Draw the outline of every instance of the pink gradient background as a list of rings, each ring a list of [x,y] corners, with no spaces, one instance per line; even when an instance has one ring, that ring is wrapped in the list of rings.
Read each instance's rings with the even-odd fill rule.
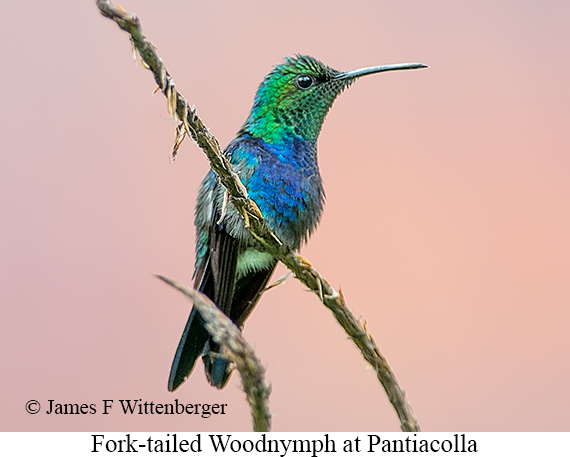
[[[351,310],[363,318],[405,389],[424,431],[570,431],[570,365],[570,3],[566,1],[350,1],[258,1],[121,0],[125,8],[140,15],[145,33],[158,48],[178,86],[225,146],[248,114],[257,85],[274,64],[297,52],[310,54],[339,69],[414,60],[431,65],[431,69],[370,76],[360,81],[338,99],[326,122],[318,145],[327,194],[326,210],[320,228],[302,252],[336,287],[341,286]],[[190,307],[183,297],[151,275],[160,272],[190,285],[194,259],[193,208],[198,185],[209,164],[198,147],[187,141],[174,164],[168,163],[175,125],[168,117],[164,97],[155,94],[152,74],[133,63],[127,35],[98,13],[92,1],[36,0],[0,3],[0,37],[3,44],[0,105],[0,345],[0,431],[248,431],[252,425],[237,375],[223,392],[208,387],[201,365],[179,392],[168,394],[166,384],[171,361]],[[399,430],[398,420],[375,376],[325,308],[293,278],[266,295],[246,325],[245,334],[267,369],[275,431],[346,431]],[[228,415],[204,419],[194,416],[123,416],[116,403],[112,415],[101,415],[102,399],[140,399],[157,402],[228,403]],[[48,398],[63,403],[97,403],[98,414],[82,416],[45,415]],[[24,404],[34,398],[45,408],[37,415],[26,414]]]

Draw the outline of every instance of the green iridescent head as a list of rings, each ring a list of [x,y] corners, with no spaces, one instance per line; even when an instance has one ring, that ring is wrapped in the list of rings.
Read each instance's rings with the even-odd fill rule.
[[[273,71],[266,76],[260,85],[250,114],[239,133],[246,133],[272,144],[279,144],[287,138],[300,137],[311,142],[316,143],[325,117],[337,96],[357,78],[369,74],[392,70],[419,68],[426,67],[422,64],[399,64],[371,67],[345,72],[340,72],[309,56],[298,55],[294,58],[286,58],[284,63],[276,66]]]

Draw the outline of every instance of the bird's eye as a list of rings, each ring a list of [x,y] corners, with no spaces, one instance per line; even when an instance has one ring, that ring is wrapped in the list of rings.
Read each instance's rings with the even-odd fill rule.
[[[312,76],[305,74],[301,74],[296,77],[295,82],[296,86],[301,89],[304,90],[308,89],[313,86],[314,82],[314,78]]]

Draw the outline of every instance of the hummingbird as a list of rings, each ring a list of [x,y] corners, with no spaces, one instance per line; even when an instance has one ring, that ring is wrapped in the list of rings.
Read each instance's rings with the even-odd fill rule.
[[[286,58],[265,77],[258,88],[251,111],[244,124],[224,151],[246,189],[250,198],[255,201],[269,226],[283,244],[296,252],[316,228],[322,213],[325,195],[317,158],[317,140],[326,115],[341,92],[362,76],[388,71],[426,68],[422,63],[407,63],[376,66],[341,72],[330,67],[309,55],[298,55]],[[196,257],[193,287],[208,296],[240,329],[256,305],[276,266],[277,260],[262,249],[247,229],[243,219],[227,198],[225,189],[211,169],[204,179],[199,190],[195,212],[196,240]],[[213,340],[206,329],[200,313],[193,306],[174,357],[168,383],[168,391],[174,391],[185,381],[192,371],[198,357],[202,357],[207,379],[214,386],[220,389],[225,386],[231,374],[231,364],[221,356],[221,348]]]

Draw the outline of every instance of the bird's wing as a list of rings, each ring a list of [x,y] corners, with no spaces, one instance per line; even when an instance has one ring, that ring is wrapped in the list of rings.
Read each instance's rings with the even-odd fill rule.
[[[202,278],[196,277],[196,287],[213,301],[224,314],[230,315],[235,287],[236,267],[240,249],[238,240],[228,234],[225,229],[214,221],[210,229],[207,259]]]
[[[249,274],[237,280],[234,295],[230,316],[232,320],[240,329],[249,315],[259,300],[275,268],[276,261],[265,269]]]
[[[239,245],[238,241],[231,236],[214,222],[211,227],[208,242],[208,250],[206,256],[198,263],[195,280],[195,288],[209,297],[226,315],[230,314],[235,284],[235,276]],[[179,343],[172,365],[168,385],[169,391],[173,391],[182,384],[190,374],[198,357],[203,354],[204,348],[209,339],[209,335],[204,326],[204,322],[197,309],[193,307]]]

